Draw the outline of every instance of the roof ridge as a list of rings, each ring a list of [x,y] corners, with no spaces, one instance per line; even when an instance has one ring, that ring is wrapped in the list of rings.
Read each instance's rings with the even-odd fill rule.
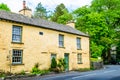
[[[39,27],[44,28],[55,30],[68,33],[75,34],[77,35],[89,37],[89,35],[77,30],[77,29],[70,27],[67,25],[60,24],[58,23],[43,19],[39,18],[32,18],[25,16],[21,14],[10,12],[2,10],[0,10],[0,18],[3,19],[16,22],[26,24],[35,26]]]

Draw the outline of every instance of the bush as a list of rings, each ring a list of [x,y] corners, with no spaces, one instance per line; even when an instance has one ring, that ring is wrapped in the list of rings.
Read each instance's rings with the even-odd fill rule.
[[[40,70],[39,67],[39,63],[36,63],[32,69],[31,73],[37,75],[35,74],[39,74],[43,75],[49,73],[49,70]]]
[[[0,72],[0,77],[5,77],[6,76],[5,72]]]
[[[25,75],[26,74],[24,70],[23,69],[20,73],[20,75]]]
[[[34,74],[39,74],[40,72],[40,70],[38,68],[34,67],[33,67],[31,72]]]
[[[0,70],[0,77],[4,77],[12,75],[12,73],[3,71],[4,70]]]
[[[58,67],[60,71],[64,71],[66,66],[66,64],[65,59],[62,58],[58,60],[58,62],[57,67]]]
[[[56,68],[57,66],[57,62],[55,58],[53,56],[51,64],[51,68]]]
[[[90,58],[91,62],[100,62],[104,60],[102,59],[94,58]]]

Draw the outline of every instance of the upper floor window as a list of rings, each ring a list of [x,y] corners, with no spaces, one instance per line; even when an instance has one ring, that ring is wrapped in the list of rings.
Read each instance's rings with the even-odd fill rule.
[[[20,50],[13,49],[12,56],[12,64],[22,64],[22,56],[23,52],[24,51]]]
[[[13,26],[12,33],[12,42],[21,42],[22,34],[22,27],[17,26]]]
[[[79,38],[77,38],[77,49],[81,49],[81,39]]]
[[[59,35],[59,47],[64,47],[64,35]]]

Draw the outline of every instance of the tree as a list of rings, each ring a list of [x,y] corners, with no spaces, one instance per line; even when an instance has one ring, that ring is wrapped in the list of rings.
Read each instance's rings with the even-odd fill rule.
[[[106,57],[109,62],[110,62],[111,57],[110,52],[111,46],[114,44],[116,44],[116,37],[117,39],[116,28],[117,30],[120,26],[120,20],[119,22],[120,18],[119,19],[120,15],[120,9],[119,11],[120,5],[118,4],[120,4],[119,0],[93,0],[91,6],[85,6],[77,9],[73,12],[75,15],[76,21],[76,25],[77,29],[78,29],[84,32],[89,34],[91,39],[90,44],[91,44],[90,48],[91,50],[92,56],[103,56],[104,60]]]
[[[3,10],[10,11],[9,7],[5,4],[3,3],[1,3],[0,6],[0,10]]]
[[[46,19],[49,17],[48,14],[48,12],[45,7],[43,7],[41,3],[42,2],[38,3],[37,7],[35,8],[34,17]]]
[[[103,40],[101,41],[107,42],[106,48],[108,49],[106,49],[107,53],[107,58],[110,63],[111,58],[110,51],[111,46],[114,44],[116,44],[117,34],[116,29],[120,28],[119,25],[120,27],[120,20],[119,22],[120,18],[119,19],[120,15],[120,9],[119,11],[120,5],[119,6],[120,2],[119,0],[105,0],[107,1],[103,0],[93,0],[91,7],[94,11],[100,13],[98,14],[103,14],[105,19],[105,23],[106,23],[108,28],[108,32],[107,39],[103,38]]]
[[[58,23],[67,24],[65,23],[69,21],[72,20],[72,14],[70,13],[69,12],[63,3],[62,3],[56,7],[54,12],[52,16],[51,17],[51,21],[53,21]]]
[[[62,24],[66,24],[67,22],[72,20],[73,19],[72,14],[65,11],[64,14],[58,17],[57,22]]]

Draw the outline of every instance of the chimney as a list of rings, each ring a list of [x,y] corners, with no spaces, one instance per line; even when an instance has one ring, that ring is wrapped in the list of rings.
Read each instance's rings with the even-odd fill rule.
[[[19,14],[26,15],[24,16],[32,17],[32,10],[27,7],[26,6],[26,1],[23,1],[23,9],[19,11]]]
[[[68,21],[66,25],[71,26],[69,27],[75,28],[75,23],[72,19],[71,21]]]
[[[23,1],[23,9],[27,8],[26,7],[26,1]]]

